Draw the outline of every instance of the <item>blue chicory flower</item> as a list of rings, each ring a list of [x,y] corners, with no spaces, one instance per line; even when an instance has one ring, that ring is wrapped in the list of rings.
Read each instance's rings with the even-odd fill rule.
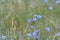
[[[33,32],[32,35],[34,39],[35,40],[36,40],[36,39],[38,36],[36,32]]]
[[[57,32],[56,36],[60,36],[60,32]]]
[[[33,22],[36,22],[37,20],[37,18],[33,18]]]
[[[50,27],[46,27],[45,30],[49,32],[51,31],[51,28]]]
[[[42,18],[42,16],[40,15],[34,15],[34,17],[38,19]]]
[[[44,0],[45,3],[48,3],[48,0]]]
[[[30,23],[32,22],[32,19],[28,19],[27,22]]]
[[[41,15],[37,15],[37,19],[39,19],[43,17]]]
[[[37,32],[39,32],[39,30],[34,30],[34,33],[33,31],[32,35],[34,39],[35,40],[39,37],[38,36]]]
[[[32,25],[28,27],[32,28],[30,29],[33,29],[35,27]]]
[[[59,4],[60,2],[60,0],[57,0],[56,3],[57,4]]]
[[[6,40],[7,37],[5,36],[0,37],[3,39],[1,40]]]

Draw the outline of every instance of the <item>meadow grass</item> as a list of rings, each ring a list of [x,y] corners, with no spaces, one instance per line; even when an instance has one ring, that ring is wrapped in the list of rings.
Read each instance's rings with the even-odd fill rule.
[[[31,33],[35,30],[38,29],[39,30],[38,35],[38,40],[60,40],[60,37],[57,37],[56,34],[58,32],[60,32],[60,4],[55,5],[57,4],[55,4],[55,0],[49,0],[48,3],[44,3],[44,0],[0,0],[0,40],[2,40],[1,37],[2,36],[6,36],[7,37],[6,40],[34,40],[33,37],[26,36],[27,33]],[[27,22],[28,19],[31,19],[35,16],[33,15],[37,15],[35,14],[43,16],[42,17],[42,18],[38,20],[38,21],[34,23],[34,22],[30,24],[30,23]],[[51,31],[49,32],[45,30],[46,27],[50,27],[51,29]],[[29,26],[32,25],[34,26],[34,29],[30,29]],[[51,10],[49,10],[49,6],[52,6],[54,8]]]

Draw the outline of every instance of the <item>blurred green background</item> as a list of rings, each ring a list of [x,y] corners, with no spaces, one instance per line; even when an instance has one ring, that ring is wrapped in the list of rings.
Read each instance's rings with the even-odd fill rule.
[[[28,32],[28,28],[29,30],[29,31],[33,31],[32,30],[27,27],[29,27],[29,24],[27,23],[27,19],[32,18],[33,18],[34,14],[37,14],[42,15],[43,18],[38,21],[40,22],[36,22],[35,25],[34,23],[35,29],[39,29],[42,30],[38,33],[40,33],[39,36],[38,40],[60,40],[59,38],[60,38],[60,37],[56,37],[55,36],[56,32],[59,32],[60,30],[60,4],[56,5],[55,2],[57,0],[49,0],[48,3],[45,3],[44,0],[0,0],[0,40],[1,40],[1,37],[2,35],[7,36],[7,40],[34,40],[30,37],[27,37],[25,34]],[[44,30],[45,26],[46,27],[49,26],[53,29],[50,29],[53,31],[49,32],[49,33]],[[49,10],[48,8],[49,6],[53,6],[53,10]]]

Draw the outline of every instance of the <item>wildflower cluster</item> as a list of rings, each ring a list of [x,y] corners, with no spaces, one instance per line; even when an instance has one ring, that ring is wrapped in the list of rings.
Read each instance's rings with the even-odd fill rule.
[[[55,3],[56,5],[60,4],[60,0],[56,0]],[[53,5],[49,6],[48,7],[49,10],[53,10]],[[44,0],[44,3],[47,4],[48,4],[49,0]]]
[[[38,38],[38,34],[36,34],[40,31],[38,30],[34,30],[34,32],[30,34],[31,33],[27,33],[26,36],[33,37],[34,40],[36,40]]]
[[[33,25],[34,23],[38,22],[38,20],[40,20],[43,17],[41,15],[34,15],[34,17],[32,19],[29,19],[27,21],[30,24],[29,27],[30,29],[34,29],[34,25]],[[38,34],[37,33],[40,32],[39,30],[41,29],[38,30],[34,30],[34,32],[32,32],[31,34],[29,33],[26,34],[27,36],[33,37],[34,40],[36,40],[38,38]],[[51,28],[50,27],[45,27],[45,29],[47,32],[50,32],[51,31]],[[55,1],[55,4],[60,4],[60,0],[57,0]],[[53,10],[53,6],[52,5],[48,7],[49,10]],[[60,36],[60,32],[56,33],[56,36]],[[47,4],[49,0],[44,0],[44,1]],[[32,23],[33,23],[33,24]]]
[[[28,23],[36,22],[37,21],[43,17],[40,15],[34,15],[34,18],[30,19],[27,20]]]
[[[27,20],[28,23],[32,25],[29,26],[30,29],[34,29],[34,25],[33,27],[32,23],[36,23],[38,20],[42,18],[42,16],[40,15],[34,15],[34,18],[30,19]],[[26,36],[33,37],[34,40],[36,40],[38,38],[38,34],[36,34],[40,31],[37,29],[35,30],[33,30],[35,31],[30,34],[30,33],[25,34],[28,35]]]
[[[55,4],[60,4],[60,0],[56,0]],[[48,3],[49,0],[44,0],[45,3]]]
[[[60,0],[53,0],[56,2],[53,2],[57,5],[60,4]],[[46,27],[45,29],[48,33],[49,31],[50,33],[51,29],[50,27]],[[53,6],[49,6],[48,8],[49,10],[53,10]],[[49,1],[50,0],[43,0],[45,1],[43,2],[47,4]],[[60,32],[58,32],[57,31],[56,36],[60,36]]]
[[[30,19],[29,19],[26,21],[30,24],[29,27],[30,29],[34,29],[34,25],[32,25],[33,21],[35,23],[40,19],[43,17],[40,15],[34,15],[34,18]],[[33,37],[34,40],[36,40],[38,37],[38,32],[41,32],[39,30],[41,29],[37,30],[35,30],[31,33],[27,33],[26,36]],[[45,27],[45,30],[48,32],[52,31],[51,30],[51,28],[49,27]],[[59,32],[55,34],[57,35],[55,36],[60,36],[60,32]],[[49,9],[52,10],[52,7],[50,5]]]

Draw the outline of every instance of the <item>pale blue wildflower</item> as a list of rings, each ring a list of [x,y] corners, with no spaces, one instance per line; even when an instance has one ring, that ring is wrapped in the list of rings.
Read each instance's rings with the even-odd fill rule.
[[[38,36],[36,32],[34,32],[33,31],[32,36],[34,39],[35,40],[39,37]]]
[[[5,36],[0,37],[3,39],[1,40],[6,40],[7,37]]]
[[[44,0],[45,3],[48,3],[48,0]]]
[[[34,39],[35,40],[39,37],[38,36],[37,32],[39,32],[39,30],[34,30],[34,33],[33,31],[32,35]]]
[[[32,22],[32,19],[28,19],[27,22],[30,23]]]
[[[43,17],[41,15],[37,15],[37,19],[39,19]]]
[[[34,15],[34,17],[38,19],[42,18],[42,16],[40,15]]]
[[[56,35],[56,36],[60,36],[60,32],[59,31]]]
[[[36,22],[37,20],[37,18],[33,18],[33,20],[31,21]]]
[[[60,0],[57,0],[56,3],[57,4],[59,4],[60,2]]]
[[[32,28],[30,29],[33,29],[35,27],[32,25],[28,27]]]
[[[50,27],[46,27],[45,29],[48,33],[49,31],[50,33],[51,29]]]

